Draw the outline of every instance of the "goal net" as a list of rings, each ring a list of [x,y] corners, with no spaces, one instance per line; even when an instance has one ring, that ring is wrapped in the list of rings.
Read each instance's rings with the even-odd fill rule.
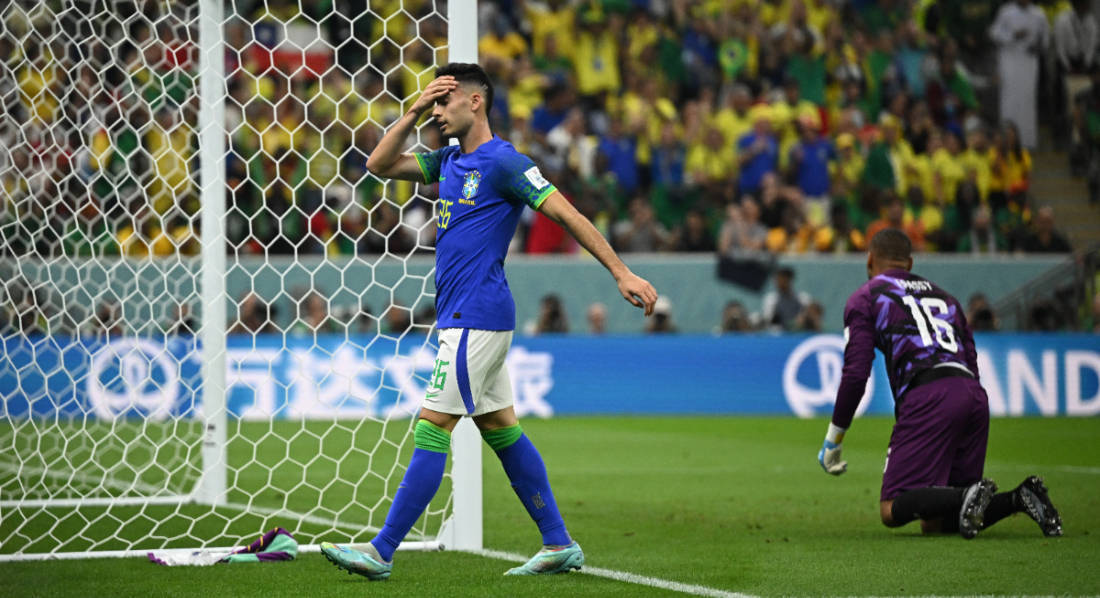
[[[234,546],[274,527],[286,527],[307,549],[323,539],[365,543],[382,524],[412,449],[411,423],[433,367],[433,195],[428,187],[379,180],[365,172],[365,155],[448,57],[448,17],[430,0],[217,1],[13,1],[0,8],[0,505],[0,560]],[[455,486],[471,481],[450,473],[405,547],[463,544],[453,523]],[[456,467],[476,472],[476,487],[460,501],[480,500],[480,450],[456,455]],[[426,149],[440,145],[439,132],[422,126],[408,145]],[[480,502],[472,536],[480,545]]]

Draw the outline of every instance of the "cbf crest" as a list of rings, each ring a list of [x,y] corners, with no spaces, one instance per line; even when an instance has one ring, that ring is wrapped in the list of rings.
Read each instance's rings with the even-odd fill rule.
[[[481,179],[481,175],[479,171],[475,170],[465,174],[462,192],[464,198],[469,199],[477,193],[479,185]]]

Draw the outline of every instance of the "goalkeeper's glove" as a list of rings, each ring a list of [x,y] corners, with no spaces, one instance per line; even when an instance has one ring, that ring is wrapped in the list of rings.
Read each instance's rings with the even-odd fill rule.
[[[821,449],[818,454],[818,460],[825,472],[835,475],[839,475],[845,472],[847,467],[847,462],[841,460],[842,441],[846,430],[830,423],[825,440]]]

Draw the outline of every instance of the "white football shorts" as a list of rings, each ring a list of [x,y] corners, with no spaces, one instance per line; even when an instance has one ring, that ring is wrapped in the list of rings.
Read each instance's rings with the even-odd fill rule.
[[[439,348],[432,374],[426,389],[423,407],[435,411],[448,414],[476,416],[513,406],[513,394],[505,362],[513,335],[513,331],[499,331],[457,328],[440,329],[438,334]]]

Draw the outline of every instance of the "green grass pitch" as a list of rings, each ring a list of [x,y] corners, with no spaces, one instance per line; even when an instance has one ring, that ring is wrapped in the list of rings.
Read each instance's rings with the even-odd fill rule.
[[[814,459],[826,426],[823,419],[716,417],[568,417],[545,421],[527,420],[523,426],[545,457],[560,507],[572,534],[582,543],[590,566],[752,595],[1096,595],[1100,587],[1100,419],[995,419],[992,424],[986,473],[1008,489],[1032,471],[1043,476],[1064,519],[1065,537],[1046,539],[1024,514],[1007,519],[970,542],[957,537],[923,537],[916,524],[889,531],[878,522],[877,500],[885,448],[892,422],[889,418],[858,419],[844,445],[850,471],[837,479],[822,472]],[[304,554],[290,563],[164,569],[137,558],[0,564],[1,596],[371,596],[636,596],[665,595],[670,591],[576,573],[546,578],[501,578],[509,562],[469,554],[400,552],[390,581],[378,584],[338,572],[318,554]],[[539,537],[490,451],[485,451],[485,545],[489,549],[526,554],[538,549]],[[254,529],[234,541],[243,543],[263,530]],[[0,512],[0,532],[11,525]],[[272,489],[282,484],[278,478],[267,481]]]

